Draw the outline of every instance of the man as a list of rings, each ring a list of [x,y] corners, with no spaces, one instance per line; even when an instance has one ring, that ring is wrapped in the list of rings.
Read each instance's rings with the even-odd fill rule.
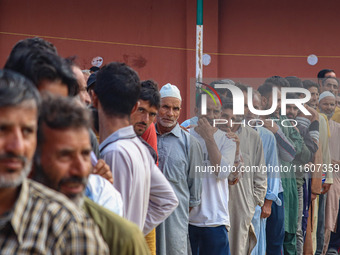
[[[339,209],[340,189],[339,174],[337,170],[334,175],[333,182],[327,194],[327,200],[325,212],[325,229],[323,250],[322,255],[327,251],[328,242],[329,244],[329,249],[333,249],[338,250],[337,244],[336,244],[339,239],[339,229],[335,226],[337,226],[336,222],[339,221],[338,214]],[[329,122],[330,136],[329,142],[329,146],[332,162],[332,168],[335,169],[339,167],[340,159],[340,151],[339,140],[340,124],[332,120],[331,119],[336,107],[334,94],[327,91],[320,94],[319,102],[319,106],[320,112],[326,115]]]
[[[26,39],[17,43],[12,50],[10,56],[7,61],[5,67],[19,72],[31,80],[38,89],[40,93],[48,92],[56,95],[65,96],[76,96],[80,89],[76,78],[74,75],[69,62],[57,55],[54,46],[40,38]],[[103,160],[99,160],[93,172],[98,175],[91,175],[89,182],[87,191],[94,191],[90,193],[86,192],[92,199],[109,209],[119,214],[122,211],[121,206],[121,199],[119,194],[112,186],[106,184],[105,186],[101,185],[104,181],[99,175],[112,182],[113,181],[111,173],[108,167]],[[99,156],[98,144],[93,133],[91,133],[92,150]],[[106,195],[100,191],[108,191]],[[79,84],[82,84],[80,79]]]
[[[296,237],[297,235],[297,255],[303,255],[304,238],[306,229],[306,225],[303,224],[305,217],[308,213],[310,201],[305,197],[310,197],[311,191],[310,185],[311,173],[307,170],[306,172],[304,169],[305,162],[309,162],[312,163],[314,156],[318,149],[319,131],[319,117],[318,113],[307,105],[304,107],[313,115],[309,116],[306,116],[299,112],[298,107],[294,104],[287,104],[286,109],[286,116],[291,120],[296,120],[296,127],[304,141],[302,152],[299,156],[294,159],[293,163],[296,170],[295,172],[298,196],[298,221]],[[286,98],[299,100],[299,95],[291,93],[289,93]]]
[[[318,76],[318,80],[320,87],[320,93],[324,92],[325,91],[329,91],[335,95],[336,96],[339,92],[339,80],[337,79],[335,74],[333,70],[329,69],[325,69],[326,71],[330,71],[329,72],[323,73],[319,72]],[[340,123],[340,108],[338,107],[337,106],[333,115],[332,120],[336,121],[336,122]],[[320,78],[319,76],[320,73]]]
[[[262,168],[265,164],[262,143],[260,136],[255,130],[245,125],[244,115],[234,115],[230,103],[222,106],[222,117],[228,120],[226,127],[230,128],[232,132],[236,133],[240,140],[240,151],[244,160],[244,167],[247,168],[257,167],[256,171],[245,171],[239,182],[235,185],[229,185],[230,200],[229,202],[230,220],[231,226],[229,235],[230,239],[230,246],[231,254],[250,254],[256,244],[256,237],[259,233],[259,228],[255,233],[251,223],[257,206],[263,207],[267,188],[267,177]],[[247,87],[242,84],[235,85],[242,90],[245,101],[245,114],[248,115],[248,104]]]
[[[306,103],[308,105],[314,109],[316,109],[318,108],[319,92],[319,88],[318,84],[310,80],[305,80],[301,83],[303,83],[303,87],[308,90],[311,94],[311,98],[310,101]]]
[[[252,119],[257,119],[260,117],[249,111],[245,116],[246,123],[254,128],[260,136],[263,146],[264,157],[267,168],[267,190],[263,206],[261,207],[257,205],[255,209],[255,213],[252,221],[255,231],[257,242],[252,252],[252,255],[256,255],[265,254],[267,245],[266,238],[269,238],[269,245],[273,245],[275,239],[275,235],[272,234],[266,237],[266,226],[268,217],[277,217],[277,208],[282,207],[283,198],[279,199],[280,187],[282,190],[280,175],[277,170],[279,166],[278,157],[278,151],[276,139],[273,133],[264,127],[256,127],[257,123],[253,123]],[[261,96],[258,91],[253,91],[253,107],[258,110],[262,110],[261,103]],[[280,221],[278,220],[275,222],[277,227]],[[276,252],[273,248],[271,252]]]
[[[198,206],[201,200],[201,180],[195,171],[195,166],[201,166],[203,161],[202,151],[199,142],[187,132],[181,129],[177,121],[180,115],[182,100],[179,89],[174,85],[168,83],[161,88],[160,93],[161,97],[160,108],[157,117],[156,127],[160,169],[170,183],[176,194],[179,200],[179,205],[173,213],[158,227],[156,232],[157,246],[157,254],[182,254],[184,255],[188,253],[188,234],[189,212],[192,208]]]
[[[158,110],[160,106],[160,96],[157,85],[154,81],[150,80],[146,80],[141,82],[141,90],[138,102],[139,106],[135,112],[130,115],[130,121],[134,128],[135,132],[145,146],[146,145],[154,159],[157,165],[158,160],[157,151],[157,137],[154,125],[151,125],[154,121],[156,117]],[[156,231],[154,228],[145,238],[150,249],[152,255],[156,255]]]
[[[88,218],[70,201],[66,197],[51,190],[33,181],[26,179],[31,169],[31,163],[36,146],[36,137],[39,97],[38,92],[30,82],[22,76],[7,70],[0,71],[0,105],[1,111],[0,122],[0,241],[1,253],[6,254],[108,254],[108,247],[101,237],[98,227]]]
[[[337,78],[336,77],[336,75],[333,69],[323,69],[319,71],[317,75],[318,81],[320,87],[322,86],[322,82],[324,78],[329,77]]]
[[[234,141],[228,138],[225,133],[213,126],[213,119],[221,119],[221,105],[217,99],[215,104],[212,98],[207,97],[207,115],[201,115],[201,100],[202,94],[200,94],[196,100],[196,105],[195,112],[198,117],[197,127],[190,127],[190,134],[197,138],[201,145],[203,152],[203,165],[200,172],[202,175],[202,188],[201,203],[190,211],[189,220],[189,234],[191,247],[193,255],[202,254],[230,254],[229,242],[227,229],[230,229],[230,222],[228,205],[229,199],[228,178],[230,173],[230,169],[234,166],[236,146]],[[170,119],[163,124],[171,124]]]
[[[289,171],[291,168],[291,162],[283,160],[281,156],[280,161],[282,168],[287,171],[281,171],[281,177],[283,189],[284,201],[284,212],[285,218],[284,224],[285,236],[283,246],[284,254],[296,254],[296,236],[298,216],[298,198],[295,175],[294,171]],[[287,117],[280,115],[281,94],[279,88],[278,90],[277,108],[271,116],[270,118],[273,119],[272,124],[276,119],[275,129],[271,128],[273,133],[275,133],[280,129],[294,147],[292,154],[294,158],[300,154],[304,143],[302,138],[296,129],[287,121]],[[272,102],[272,92],[274,87],[282,86],[280,83],[265,83],[258,88],[261,95],[262,108],[266,110],[271,108]],[[284,121],[284,126],[281,122]],[[280,139],[283,137],[277,137]]]
[[[90,116],[88,111],[82,107],[73,99],[53,97],[46,97],[42,105],[42,110],[39,117],[38,138],[37,152],[35,156],[35,170],[34,179],[53,189],[62,193],[75,202],[78,206],[83,208],[84,212],[92,218],[99,227],[102,235],[104,239],[109,246],[110,254],[149,254],[148,249],[145,243],[144,238],[137,226],[114,214],[83,196],[88,178],[91,172],[91,162],[90,158],[91,146],[89,132],[90,120]]]
[[[137,101],[139,96],[140,91],[139,78],[135,71],[123,63],[113,62],[103,67],[97,74],[97,79],[94,91],[93,104],[98,109],[100,138],[101,139],[100,150],[101,156],[110,167],[113,174],[114,181],[114,185],[121,194],[123,199],[124,211],[123,216],[138,225],[145,235],[167,218],[178,205],[178,200],[168,181],[164,177],[155,164],[149,152],[136,135],[130,122],[130,114],[137,110],[138,105]]]

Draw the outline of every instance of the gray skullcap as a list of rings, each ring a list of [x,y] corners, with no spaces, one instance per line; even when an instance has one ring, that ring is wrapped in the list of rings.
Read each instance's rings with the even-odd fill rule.
[[[325,91],[321,93],[319,97],[319,102],[326,97],[331,97],[335,98],[334,94],[332,94],[332,93],[328,91]]]
[[[162,87],[160,91],[161,98],[170,97],[178,98],[181,102],[182,100],[179,89],[177,88],[178,87],[169,83],[168,83]]]

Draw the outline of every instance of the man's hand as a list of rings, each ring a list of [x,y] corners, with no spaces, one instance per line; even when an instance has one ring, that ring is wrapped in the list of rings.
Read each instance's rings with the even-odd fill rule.
[[[207,119],[204,117],[199,119],[197,124],[198,124],[195,130],[205,141],[210,141],[208,140],[214,139],[213,136],[216,130],[215,128],[211,126]]]
[[[239,155],[239,150],[240,140],[237,134],[233,132],[229,131],[230,132],[226,133],[226,135],[228,138],[233,140],[236,144],[236,154],[234,155]]]
[[[112,174],[110,168],[105,162],[103,159],[99,159],[96,165],[93,170],[93,173],[101,176],[107,180],[111,183],[113,184],[113,179]]]
[[[316,199],[317,195],[318,194],[311,193],[311,201],[314,201]]]
[[[304,106],[307,110],[308,111],[312,114],[310,115],[305,115],[301,112],[299,112],[298,116],[304,117],[308,119],[312,122],[316,120],[318,121],[319,119],[319,115],[317,111],[313,108],[306,104],[304,104]]]
[[[259,217],[264,218],[268,218],[271,214],[271,207],[273,202],[274,201],[265,199],[264,204],[261,209],[262,213],[261,211],[261,216]]]
[[[323,183],[322,186],[322,190],[321,194],[326,194],[329,190],[331,186],[331,184]]]

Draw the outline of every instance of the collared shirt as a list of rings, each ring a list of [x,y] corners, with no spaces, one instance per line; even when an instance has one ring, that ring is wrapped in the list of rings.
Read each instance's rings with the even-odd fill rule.
[[[107,245],[102,238],[98,228],[91,219],[86,216],[75,204],[63,195],[31,180],[24,180],[21,187],[20,193],[13,210],[13,214],[11,218],[0,231],[0,248],[1,254],[45,254],[89,254],[93,255],[102,254],[109,254]]]
[[[214,139],[218,148],[222,155],[220,164],[221,170],[217,177],[214,172],[208,172],[208,170],[211,165],[205,142],[201,136],[192,127],[190,130],[190,134],[197,138],[201,145],[203,151],[204,167],[197,170],[202,172],[207,171],[202,177],[202,189],[201,204],[191,210],[189,217],[189,224],[200,227],[214,227],[222,225],[226,225],[228,229],[230,225],[228,203],[229,199],[228,178],[230,170],[234,163],[236,148],[235,142],[227,137],[225,132],[218,130],[214,133]]]
[[[142,143],[136,135],[131,125],[118,130],[105,139],[99,146],[101,156],[110,167],[113,175],[115,188],[121,193],[123,201],[123,216],[138,225],[144,234],[148,234],[151,230],[167,218],[178,205],[178,200],[174,192],[169,183],[155,164],[147,148]]]
[[[201,147],[196,138],[192,136],[187,132],[181,129],[178,123],[170,132],[160,135],[156,128],[159,158],[159,167],[173,188],[179,201],[179,205],[176,209],[157,229],[157,250],[159,254],[187,254],[187,243],[189,215],[189,207],[194,207],[200,204],[201,200],[202,182],[199,173],[195,172],[196,166],[202,166],[203,162],[203,156]]]
[[[111,183],[102,177],[96,174],[90,174],[86,188],[85,195],[91,199],[92,201],[121,216],[123,215],[123,204],[121,195],[114,187]]]

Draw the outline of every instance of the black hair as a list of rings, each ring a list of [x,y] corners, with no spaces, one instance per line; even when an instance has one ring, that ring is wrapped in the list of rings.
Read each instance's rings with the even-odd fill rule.
[[[225,95],[229,92],[229,90],[225,88],[216,88],[216,84],[226,84],[235,85],[235,82],[229,79],[224,79],[220,80],[217,80],[210,83],[210,86],[212,86],[220,96]]]
[[[320,88],[318,84],[310,80],[304,80],[303,82],[302,80],[303,87],[306,89],[308,89],[312,87],[316,87],[318,90],[318,92]]]
[[[40,97],[39,93],[32,83],[26,78],[18,73],[9,70],[3,69],[5,70],[0,70],[0,107],[16,106],[26,101],[33,100],[39,110],[40,102]]]
[[[39,115],[38,124],[38,145],[41,145],[44,139],[42,128],[43,124],[52,129],[63,130],[70,128],[78,129],[80,128],[91,129],[91,115],[90,111],[81,105],[77,99],[68,97],[62,97],[54,95],[48,93],[43,95],[42,107]]]
[[[15,54],[6,63],[5,67],[18,72],[30,79],[38,88],[40,83],[45,80],[54,81],[59,80],[68,87],[68,95],[73,96],[78,93],[78,86],[77,81],[75,77],[69,64],[67,64],[65,60],[57,55],[48,51],[36,49],[23,48],[21,51],[21,55]]]
[[[325,78],[325,74],[330,72],[334,72],[334,70],[330,69],[323,69],[319,71],[317,75],[317,78],[320,79]]]
[[[288,81],[284,78],[280,76],[272,76],[270,77],[265,80],[265,83],[271,84],[272,86],[276,86],[280,88],[283,87],[290,87],[290,85]]]
[[[89,72],[96,72],[100,70],[100,68],[96,66],[92,66],[89,70],[91,71]]]
[[[270,83],[265,82],[265,83],[261,85],[258,89],[258,91],[261,95],[262,96],[266,97],[266,98],[270,95],[272,94],[273,88],[272,84]]]
[[[160,94],[158,90],[158,87],[156,82],[152,80],[146,80],[141,82],[141,89],[139,99],[149,102],[150,106],[155,106],[158,110],[160,107]]]
[[[103,67],[97,74],[96,86],[95,86],[94,90],[105,113],[106,114],[112,116],[123,117],[130,116],[131,112],[139,97],[140,91],[140,81],[138,76],[136,72],[130,67],[123,63],[115,62],[111,62]]]
[[[301,79],[295,76],[289,76],[285,78],[289,83],[290,85],[290,87],[297,88],[303,88],[303,85]]]
[[[229,109],[233,110],[233,98],[231,97],[221,97],[222,105],[222,109]]]

